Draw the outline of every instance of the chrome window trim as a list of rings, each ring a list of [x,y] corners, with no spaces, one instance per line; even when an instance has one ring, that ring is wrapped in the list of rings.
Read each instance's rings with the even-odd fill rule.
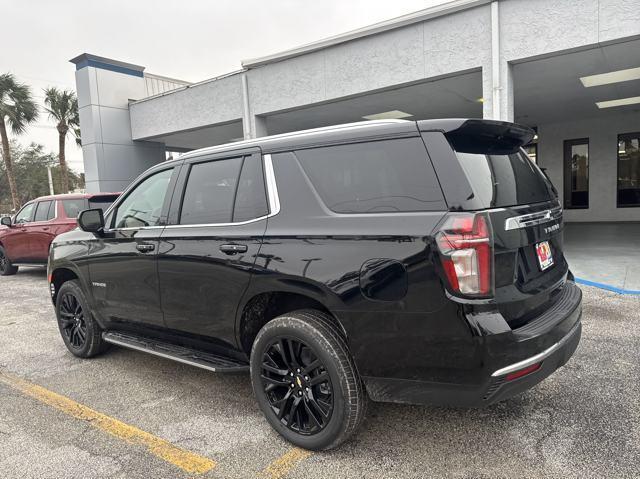
[[[506,375],[510,373],[515,372],[540,362],[547,358],[570,340],[577,331],[581,324],[579,320],[566,335],[559,341],[540,353],[521,361],[495,371],[491,376],[496,377]]]
[[[116,228],[104,231],[110,232],[138,230],[165,229],[191,228],[198,227],[219,227],[240,226],[260,221],[279,214],[281,208],[275,175],[272,160],[270,153],[262,156],[264,168],[264,172],[269,210],[269,214],[259,217],[244,221],[238,222],[193,224],[177,225],[164,225],[140,227]]]
[[[556,208],[534,213],[519,216],[506,219],[505,222],[505,229],[506,231],[524,228],[549,222],[560,218],[563,212],[561,207],[556,207]]]

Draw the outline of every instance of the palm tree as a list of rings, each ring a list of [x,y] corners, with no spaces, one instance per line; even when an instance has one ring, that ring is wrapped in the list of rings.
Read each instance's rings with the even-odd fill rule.
[[[56,128],[59,134],[59,161],[61,169],[63,193],[69,192],[69,178],[65,154],[65,143],[67,134],[70,129],[74,133],[78,131],[79,124],[78,105],[77,98],[75,92],[68,90],[60,90],[54,87],[51,87],[44,90],[45,94],[45,109],[48,113],[51,119],[57,122]]]
[[[0,74],[0,135],[2,142],[2,151],[14,208],[16,209],[20,206],[16,182],[13,172],[13,167],[7,132],[7,125],[11,128],[12,132],[17,135],[24,132],[28,124],[36,120],[38,113],[37,104],[33,101],[30,89],[27,85],[18,82],[11,73]]]

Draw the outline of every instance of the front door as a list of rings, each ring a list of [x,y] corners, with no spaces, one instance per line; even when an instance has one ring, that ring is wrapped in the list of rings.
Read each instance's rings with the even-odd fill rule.
[[[6,234],[3,239],[3,243],[6,254],[13,263],[26,262],[31,262],[31,253],[29,243],[26,239],[27,227],[32,222],[36,203],[32,202],[25,205],[15,216],[13,220],[13,224]]]
[[[163,229],[173,183],[174,168],[167,168],[160,171],[155,171],[140,181],[121,198],[105,220],[106,229],[104,235],[95,239],[89,246],[89,268],[92,292],[99,313],[105,322],[129,323],[163,326],[163,315],[160,307],[157,270],[157,256],[159,239]]]
[[[239,301],[248,286],[266,227],[268,208],[261,155],[247,151],[234,156],[187,163],[183,168],[184,180],[178,183],[174,197],[179,200],[172,202],[170,218],[176,212],[174,224],[166,227],[161,236],[158,265],[161,297],[166,326],[175,330],[216,338],[228,344],[233,344],[236,312]]]

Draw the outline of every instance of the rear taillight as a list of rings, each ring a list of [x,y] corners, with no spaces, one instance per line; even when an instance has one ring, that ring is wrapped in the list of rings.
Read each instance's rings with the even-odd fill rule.
[[[452,291],[466,295],[481,296],[489,296],[492,292],[492,246],[490,224],[485,215],[469,213],[450,213],[445,218],[436,235],[436,239],[440,254],[444,271]]]

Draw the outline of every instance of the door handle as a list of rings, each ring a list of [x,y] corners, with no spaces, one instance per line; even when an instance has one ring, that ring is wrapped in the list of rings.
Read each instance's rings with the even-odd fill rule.
[[[238,253],[243,253],[247,251],[248,249],[249,248],[245,245],[241,244],[224,244],[220,246],[220,251],[225,253],[226,254],[230,255],[234,255]]]
[[[149,252],[154,250],[155,249],[155,245],[153,244],[144,243],[140,243],[136,245],[136,249],[141,252]]]

